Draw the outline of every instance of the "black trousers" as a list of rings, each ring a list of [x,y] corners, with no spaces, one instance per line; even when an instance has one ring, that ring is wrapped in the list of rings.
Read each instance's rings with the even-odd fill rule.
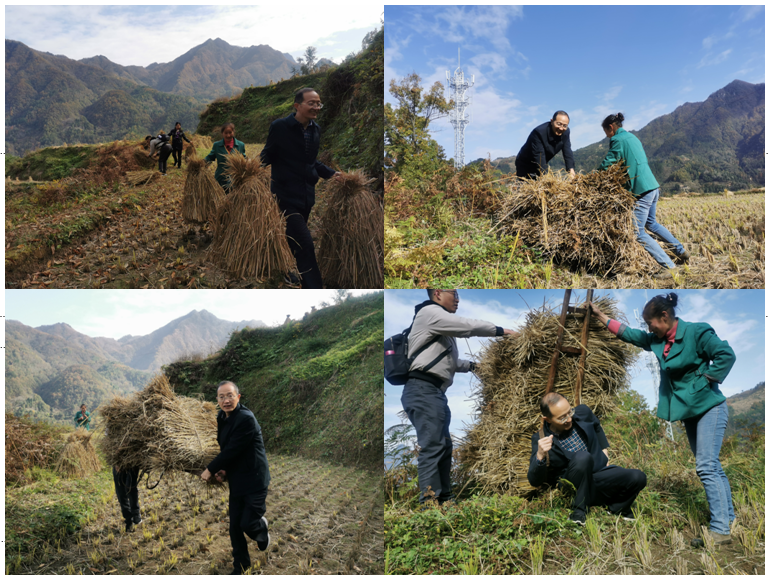
[[[181,149],[173,149],[172,151],[174,163],[174,165],[180,168],[181,168],[182,160],[182,154],[183,150]]]
[[[251,566],[247,542],[245,535],[258,542],[267,542],[268,531],[261,520],[266,511],[266,504],[267,488],[256,493],[243,496],[236,496],[230,495],[229,502],[230,524],[230,537],[233,550],[233,564],[235,569],[245,570]]]
[[[113,466],[113,476],[115,487],[116,495],[121,508],[122,515],[127,525],[135,524],[141,522],[141,517],[138,498],[138,469],[125,469],[119,473]]]
[[[165,174],[167,171],[167,160],[171,153],[172,149],[170,145],[166,144],[160,147],[159,154],[159,171]]]
[[[570,462],[565,472],[561,477],[572,483],[577,490],[572,505],[572,509],[586,512],[590,506],[606,506],[612,514],[619,514],[629,512],[631,506],[638,494],[646,485],[647,481],[645,473],[639,470],[622,468],[617,466],[606,466],[597,472],[593,473],[593,460],[589,452],[578,452]]]
[[[307,224],[312,207],[301,209],[285,205],[278,200],[280,210],[286,214],[287,219],[286,230],[289,246],[296,260],[302,289],[323,289],[322,277],[316,259],[313,240]]]

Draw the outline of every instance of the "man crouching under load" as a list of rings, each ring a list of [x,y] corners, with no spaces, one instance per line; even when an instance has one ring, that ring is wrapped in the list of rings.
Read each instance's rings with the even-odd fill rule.
[[[245,534],[256,541],[258,550],[265,551],[270,543],[267,520],[264,516],[266,509],[266,499],[270,476],[261,429],[252,412],[239,403],[240,399],[239,388],[231,381],[222,381],[217,390],[217,400],[221,410],[217,416],[217,440],[222,451],[207,467],[200,476],[205,482],[214,479],[220,482],[226,477],[230,488],[229,509],[231,538],[234,569],[232,574],[241,574],[251,566]]]
[[[559,393],[552,392],[545,395],[540,401],[540,408],[544,421],[544,437],[540,431],[532,435],[532,452],[527,481],[536,488],[545,483],[555,486],[561,478],[571,483],[576,490],[570,520],[580,525],[585,525],[586,514],[591,506],[606,506],[610,514],[617,515],[628,521],[633,521],[636,517],[631,507],[639,492],[646,486],[647,480],[644,472],[608,464],[608,453],[609,443],[598,419],[587,405],[582,404],[573,409],[567,399]]]

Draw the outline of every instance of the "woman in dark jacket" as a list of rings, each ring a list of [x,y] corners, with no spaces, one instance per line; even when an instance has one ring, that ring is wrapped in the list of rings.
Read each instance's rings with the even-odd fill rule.
[[[727,341],[719,339],[712,327],[705,323],[688,323],[674,316],[679,297],[674,293],[653,297],[644,307],[643,318],[650,332],[632,329],[615,320],[611,320],[591,302],[592,311],[619,339],[654,353],[658,360],[660,369],[659,401],[656,416],[669,421],[682,420],[696,461],[696,471],[703,485],[710,508],[710,532],[716,544],[731,544],[730,527],[735,519],[729,481],[722,468],[719,457],[728,417],[726,399],[718,387],[725,379],[737,358]],[[696,548],[703,545],[702,538],[696,538],[691,542]]]
[[[231,183],[224,173],[226,168],[226,156],[234,149],[238,151],[246,158],[245,144],[235,138],[235,131],[234,124],[230,123],[226,123],[220,129],[223,139],[214,143],[211,152],[204,158],[208,163],[217,162],[217,168],[215,174],[215,178],[219,184],[223,187],[225,193],[229,193],[231,189]]]
[[[183,145],[183,141],[191,143],[182,130],[180,122],[176,122],[175,127],[169,134],[171,138],[172,153],[174,161],[174,166],[181,168]]]
[[[652,257],[661,265],[661,269],[653,276],[657,278],[669,278],[675,266],[654,238],[647,234],[645,228],[673,247],[673,252],[681,262],[688,261],[690,256],[682,244],[663,226],[656,221],[656,207],[660,194],[659,185],[650,169],[644,149],[639,139],[622,128],[624,117],[622,113],[608,115],[602,123],[603,130],[610,139],[610,148],[599,168],[605,169],[621,161],[627,166],[628,180],[624,186],[636,197],[634,214],[638,240]]]

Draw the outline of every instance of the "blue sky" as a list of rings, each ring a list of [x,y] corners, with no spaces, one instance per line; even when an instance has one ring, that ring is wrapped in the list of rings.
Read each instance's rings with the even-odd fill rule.
[[[765,379],[765,294],[763,290],[674,290],[680,295],[677,315],[686,321],[707,321],[720,337],[728,341],[737,355],[737,362],[720,389],[728,396],[750,389]],[[563,290],[460,290],[460,302],[457,314],[464,317],[489,321],[499,326],[516,329],[523,325],[528,306],[541,306],[543,302],[555,307],[558,312],[563,301]],[[398,333],[409,326],[413,317],[413,307],[427,299],[425,290],[385,290],[385,338]],[[450,431],[454,435],[463,435],[465,424],[471,424],[474,405],[471,395],[477,383],[471,373],[457,375],[447,394],[452,416]],[[648,300],[666,290],[596,290],[596,296],[610,295],[617,299],[619,309],[626,315],[628,324],[638,328],[633,310],[640,312]],[[631,371],[631,388],[645,397],[650,408],[656,405],[651,374],[646,367],[646,360],[642,357]],[[400,423],[397,414],[402,408],[400,402],[402,387],[391,386],[385,380],[385,428]],[[473,361],[487,338],[458,339],[460,357]],[[572,304],[577,296],[584,301],[586,290],[572,290]]]
[[[516,155],[534,127],[549,120],[557,109],[569,112],[573,149],[605,139],[599,123],[609,114],[623,111],[626,129],[635,130],[686,102],[700,102],[735,79],[758,84],[765,81],[765,6],[574,6],[385,6],[385,98],[392,102],[388,90],[391,78],[397,80],[415,71],[428,87],[438,80],[446,87],[445,72],[457,69],[457,51],[460,46],[465,75],[475,75],[475,86],[469,91],[473,101],[471,120],[465,131],[465,163],[490,154],[492,159]],[[454,157],[453,128],[445,118],[433,123],[433,137],[442,145],[448,158]]]
[[[221,319],[231,321],[260,320],[269,326],[281,325],[289,313],[293,319],[299,319],[314,306],[319,309],[321,302],[333,303],[334,290],[63,290],[6,290],[5,295],[5,314],[7,319],[17,320],[31,327],[65,322],[79,332],[94,337],[100,336],[118,339],[125,335],[146,335],[193,310],[206,310]],[[367,294],[369,290],[350,290],[354,295]]]
[[[117,64],[146,66],[154,62],[163,63],[170,62],[208,39],[221,38],[232,45],[245,47],[263,44],[296,57],[303,55],[307,45],[318,48],[318,58],[328,58],[338,63],[351,52],[360,50],[362,40],[366,33],[380,25],[383,5],[367,2],[345,4],[343,10],[333,9],[333,5],[268,3],[260,5],[113,5],[109,6],[31,5],[5,7],[5,38],[19,41],[37,50],[65,56],[77,60],[102,54]]]

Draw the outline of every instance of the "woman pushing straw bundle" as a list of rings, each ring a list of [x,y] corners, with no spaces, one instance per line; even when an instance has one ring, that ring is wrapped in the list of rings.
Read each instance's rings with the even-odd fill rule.
[[[240,277],[265,278],[296,271],[296,263],[286,239],[286,220],[269,188],[269,171],[263,168],[259,159],[249,160],[236,151],[226,155],[225,173],[232,186],[232,190],[219,207],[214,225],[216,236],[211,249],[211,258],[224,269]]]
[[[330,181],[327,188],[328,206],[322,220],[322,231],[320,239],[319,267],[327,286],[334,288],[378,289],[383,287],[383,207],[368,187],[373,180],[367,178],[361,169],[347,173],[340,173],[340,178]]]

